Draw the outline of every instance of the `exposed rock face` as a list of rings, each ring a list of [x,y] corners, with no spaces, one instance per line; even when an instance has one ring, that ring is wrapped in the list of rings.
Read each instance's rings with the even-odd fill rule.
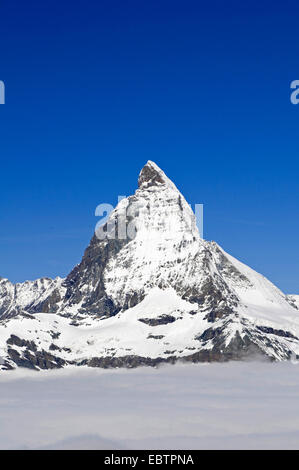
[[[122,200],[110,215],[108,221],[93,237],[83,256],[82,260],[65,279],[45,279],[13,285],[8,280],[0,279],[0,369],[6,370],[17,366],[38,369],[63,367],[68,364],[87,365],[91,367],[135,367],[139,365],[155,366],[160,363],[237,360],[263,357],[269,360],[281,360],[299,356],[299,303],[296,296],[286,296],[267,280],[223,251],[216,243],[202,240],[196,226],[195,216],[183,196],[156,164],[148,162],[139,174],[138,187],[134,195]]]
[[[290,295],[288,296],[287,297],[287,298],[289,302],[291,305],[299,310],[299,295]]]
[[[21,313],[52,312],[55,313],[58,309],[58,304],[62,299],[64,294],[64,290],[62,286],[62,279],[58,277],[55,280],[44,278],[33,281],[27,281],[23,283],[13,284],[6,279],[0,278],[0,319],[10,318]]]
[[[156,318],[141,318],[138,320],[148,325],[153,326],[164,325],[175,322],[176,320],[176,318],[170,315],[162,315]]]
[[[114,259],[126,242],[122,240],[98,240],[95,235],[86,251],[80,264],[74,268],[65,280],[64,285],[66,292],[61,309],[67,313],[72,311],[73,306],[78,313],[94,314],[100,317],[105,316],[113,316],[120,310],[119,306],[115,304],[113,299],[108,296],[103,279],[103,274],[110,259]]]
[[[153,162],[148,162],[141,171],[138,180],[138,184],[139,188],[148,188],[151,186],[157,186],[165,184],[167,184],[167,179],[166,179],[164,174],[160,171],[159,170]]]

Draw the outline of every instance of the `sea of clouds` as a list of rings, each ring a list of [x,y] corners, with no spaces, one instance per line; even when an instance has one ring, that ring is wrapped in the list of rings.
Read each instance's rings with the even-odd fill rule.
[[[82,368],[71,368],[59,371],[33,372],[22,370],[0,373],[0,449],[206,449],[299,449],[299,364],[289,363],[237,363],[165,366],[157,369],[143,368],[132,370],[106,370]]]

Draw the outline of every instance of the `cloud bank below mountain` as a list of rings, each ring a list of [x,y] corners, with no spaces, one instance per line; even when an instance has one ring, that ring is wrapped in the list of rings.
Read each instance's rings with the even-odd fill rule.
[[[211,364],[176,366],[164,366],[158,369],[142,368],[131,370],[112,370],[67,368],[62,371],[30,372],[21,369],[3,374],[0,378],[1,393],[0,406],[0,449],[7,449],[68,449],[139,449],[230,449],[241,448],[258,449],[297,448],[299,436],[299,404],[298,400],[299,382],[298,365],[290,363],[250,363]]]

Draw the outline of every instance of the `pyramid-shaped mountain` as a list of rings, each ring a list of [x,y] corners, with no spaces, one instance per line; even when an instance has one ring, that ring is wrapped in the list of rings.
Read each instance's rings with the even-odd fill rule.
[[[65,367],[69,365],[83,365],[99,367],[134,367],[140,365],[156,365],[160,363],[219,361],[251,359],[283,360],[299,356],[299,323],[298,296],[286,296],[267,279],[227,254],[216,243],[203,240],[198,231],[194,214],[183,196],[157,165],[149,160],[141,171],[135,194],[120,201],[104,225],[98,227],[80,262],[65,279],[57,278],[53,280],[46,278],[14,285],[5,279],[0,279],[0,370],[22,367],[37,369]]]

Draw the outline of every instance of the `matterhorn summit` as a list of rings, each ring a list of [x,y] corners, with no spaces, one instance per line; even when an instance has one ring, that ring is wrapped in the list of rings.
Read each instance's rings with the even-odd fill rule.
[[[57,278],[53,280],[46,278],[14,285],[6,279],[0,278],[0,370],[24,367],[35,369],[59,368],[71,365],[98,367],[135,367],[141,365],[153,366],[162,363],[241,360],[246,359],[283,360],[299,356],[299,323],[298,296],[286,296],[267,279],[227,254],[217,243],[203,240],[198,231],[194,213],[175,185],[154,162],[148,161],[140,173],[135,194],[121,200],[104,224],[97,229],[80,262],[65,279]]]

